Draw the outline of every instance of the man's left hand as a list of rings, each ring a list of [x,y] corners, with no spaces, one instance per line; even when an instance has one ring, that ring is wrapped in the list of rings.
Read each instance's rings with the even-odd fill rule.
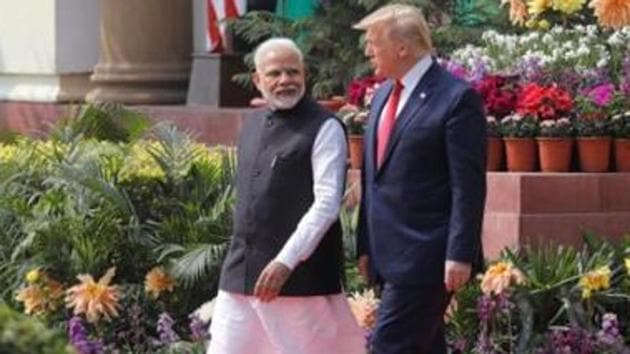
[[[276,261],[272,261],[264,268],[257,280],[254,291],[254,295],[260,300],[264,302],[269,302],[275,299],[278,295],[283,286],[291,274],[291,269],[280,262]]]
[[[445,276],[444,280],[445,286],[447,291],[454,292],[462,286],[469,280],[471,273],[471,264],[449,260],[446,260],[445,267]]]

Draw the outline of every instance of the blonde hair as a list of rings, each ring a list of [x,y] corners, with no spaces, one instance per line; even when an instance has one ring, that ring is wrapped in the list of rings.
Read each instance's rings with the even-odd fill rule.
[[[354,29],[363,30],[370,28],[383,28],[391,38],[399,39],[411,43],[419,53],[427,52],[432,50],[432,43],[430,31],[421,9],[414,6],[399,4],[393,4],[382,7],[363,18],[361,21],[353,26]]]
[[[273,51],[281,51],[294,53],[298,58],[300,63],[304,62],[303,61],[303,55],[301,51],[294,41],[288,38],[278,37],[280,38],[271,38],[259,44],[255,50],[254,55],[254,61],[256,70],[262,70],[262,62],[264,57],[268,52]]]

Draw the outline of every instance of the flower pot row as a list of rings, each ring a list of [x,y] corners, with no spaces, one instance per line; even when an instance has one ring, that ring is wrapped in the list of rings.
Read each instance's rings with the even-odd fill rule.
[[[527,172],[536,171],[539,166],[541,172],[570,172],[573,159],[573,152],[577,151],[579,170],[583,172],[606,172],[611,171],[611,153],[614,157],[614,169],[619,172],[630,172],[630,139],[613,139],[608,137],[549,138],[540,137],[536,138],[488,138],[487,171],[498,171],[502,169],[503,154],[505,153],[506,169],[511,172]],[[576,144],[577,150],[573,149]]]

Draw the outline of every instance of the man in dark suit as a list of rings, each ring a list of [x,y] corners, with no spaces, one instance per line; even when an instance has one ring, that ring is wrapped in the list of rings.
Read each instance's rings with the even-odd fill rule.
[[[471,277],[473,265],[483,262],[480,239],[486,188],[485,179],[485,153],[486,149],[485,118],[480,98],[473,89],[441,68],[431,56],[432,46],[429,30],[421,11],[413,6],[388,5],[365,17],[354,28],[366,31],[365,53],[374,67],[376,75],[388,78],[374,96],[365,137],[365,161],[362,173],[362,195],[358,241],[359,265],[362,273],[378,279],[382,286],[382,298],[372,345],[373,353],[446,353],[443,316],[451,295]]]

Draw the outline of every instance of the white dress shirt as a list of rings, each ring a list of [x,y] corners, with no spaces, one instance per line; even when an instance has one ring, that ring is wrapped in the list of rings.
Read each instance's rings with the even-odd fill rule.
[[[331,225],[337,220],[343,195],[346,170],[347,146],[343,129],[337,120],[331,118],[324,123],[318,132],[312,148],[311,161],[312,165],[314,202],[299,222],[295,230],[275,259],[292,269],[300,262],[305,260],[312,254]]]
[[[431,65],[433,60],[430,55],[425,55],[402,77],[401,82],[403,86],[397,108],[396,115],[396,119],[410,98],[411,94],[426,72],[427,72]],[[379,125],[381,124],[386,110],[383,109],[380,116]]]

